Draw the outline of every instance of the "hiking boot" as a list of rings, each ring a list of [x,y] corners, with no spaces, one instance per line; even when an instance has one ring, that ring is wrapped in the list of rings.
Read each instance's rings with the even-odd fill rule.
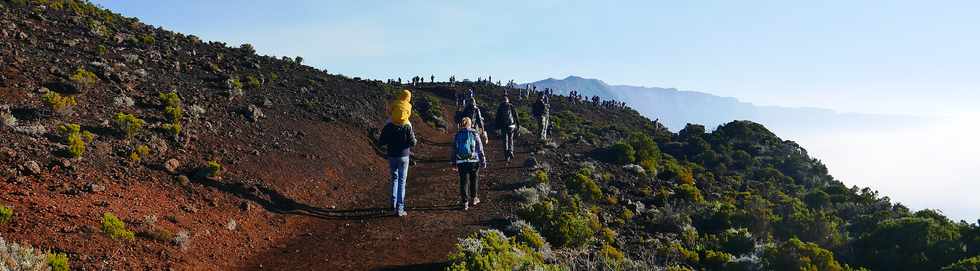
[[[462,210],[467,211],[465,210],[469,210],[469,204],[468,202],[464,202],[462,206]]]
[[[402,217],[407,216],[407,212],[403,210],[400,210],[397,212],[397,216]]]
[[[472,205],[475,206],[480,203],[480,199],[478,197],[474,197],[472,200]]]

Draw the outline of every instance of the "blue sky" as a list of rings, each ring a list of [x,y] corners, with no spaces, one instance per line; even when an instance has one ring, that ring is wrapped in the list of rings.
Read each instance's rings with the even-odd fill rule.
[[[975,1],[521,1],[150,1],[96,0],[97,4],[165,28],[231,44],[252,43],[261,54],[303,56],[308,64],[346,75],[381,79],[433,73],[440,79],[455,73],[460,79],[488,75],[523,82],[572,75],[603,79],[609,83],[666,87],[701,91],[768,105],[824,107],[849,112],[933,115],[947,115],[978,111],[980,78],[980,20],[975,13],[980,7]]]

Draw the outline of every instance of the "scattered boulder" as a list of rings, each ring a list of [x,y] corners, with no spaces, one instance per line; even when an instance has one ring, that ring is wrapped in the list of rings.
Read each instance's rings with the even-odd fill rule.
[[[127,108],[131,107],[135,105],[135,100],[127,96],[118,96],[113,99],[113,102],[114,106],[121,108]]]
[[[261,110],[258,106],[253,105],[249,105],[246,111],[246,117],[253,122],[258,122],[260,119],[265,117]]]
[[[39,175],[43,172],[40,166],[37,162],[32,160],[33,161],[29,161],[24,164],[24,169],[29,173],[33,175]]]
[[[240,207],[241,210],[245,212],[249,212],[252,208],[252,204],[247,201],[242,201],[239,207]]]
[[[25,126],[23,125],[14,127],[14,131],[23,134],[34,137],[42,136],[48,132],[48,130],[45,126],[38,124],[33,125],[29,125]]]
[[[13,115],[10,111],[9,106],[0,106],[0,127],[12,127],[12,128],[17,126],[18,122],[17,118],[13,116]]]
[[[269,99],[267,98],[263,98],[263,102],[262,103],[263,107],[267,108],[271,108],[273,106],[273,102]]]
[[[54,81],[56,82],[51,82],[44,84],[44,88],[50,91],[54,91],[63,94],[73,95],[82,93],[82,88],[75,83],[66,81]]]
[[[642,167],[638,165],[632,164],[630,164],[628,165],[623,166],[623,169],[636,175],[644,175],[646,170]]]
[[[198,105],[193,105],[189,107],[192,118],[193,117],[198,118],[202,117],[206,114],[206,110],[202,107]]]
[[[237,229],[238,225],[237,221],[233,219],[230,219],[226,224],[225,228],[231,231],[235,231]]]
[[[190,180],[187,176],[183,175],[179,175],[174,178],[175,183],[182,186],[187,186],[190,184]]]
[[[86,191],[95,193],[100,192],[102,192],[106,190],[106,188],[105,186],[93,183],[89,183],[86,187]]]
[[[178,172],[180,165],[180,161],[176,159],[168,159],[164,164],[164,168],[167,172],[171,174],[175,174]],[[186,176],[180,176],[177,178],[182,177],[186,178]]]

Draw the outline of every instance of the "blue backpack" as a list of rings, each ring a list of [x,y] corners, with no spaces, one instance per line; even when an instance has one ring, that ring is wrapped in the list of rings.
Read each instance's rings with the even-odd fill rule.
[[[476,147],[477,143],[476,141],[477,136],[475,132],[468,130],[464,130],[456,134],[455,139],[455,155],[457,161],[471,161],[477,159]]]

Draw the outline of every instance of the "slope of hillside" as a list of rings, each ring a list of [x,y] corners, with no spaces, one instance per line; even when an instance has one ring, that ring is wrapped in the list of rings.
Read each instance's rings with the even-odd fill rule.
[[[502,163],[498,137],[491,135],[490,168],[483,171],[484,203],[467,212],[456,210],[456,177],[447,164],[450,128],[442,120],[450,118],[453,93],[472,88],[490,121],[505,89],[483,83],[398,85],[332,75],[288,59],[259,56],[247,45],[235,48],[148,26],[76,0],[0,1],[0,149],[0,206],[0,231],[4,240],[67,255],[73,270],[426,270],[435,269],[472,270],[537,266],[594,270],[841,270],[865,267],[877,270],[969,270],[980,264],[980,228],[976,224],[951,221],[934,210],[913,212],[868,188],[848,187],[828,175],[826,167],[795,142],[783,140],[758,123],[736,120],[708,133],[704,126],[689,125],[675,134],[631,109],[613,109],[552,97],[552,139],[541,143],[523,133],[516,163]],[[398,88],[414,89],[416,113],[412,120],[420,139],[408,184],[409,216],[400,218],[388,212],[387,164],[374,142],[385,119],[385,100]],[[522,125],[533,132],[539,127],[528,115],[530,101],[516,100]]]

